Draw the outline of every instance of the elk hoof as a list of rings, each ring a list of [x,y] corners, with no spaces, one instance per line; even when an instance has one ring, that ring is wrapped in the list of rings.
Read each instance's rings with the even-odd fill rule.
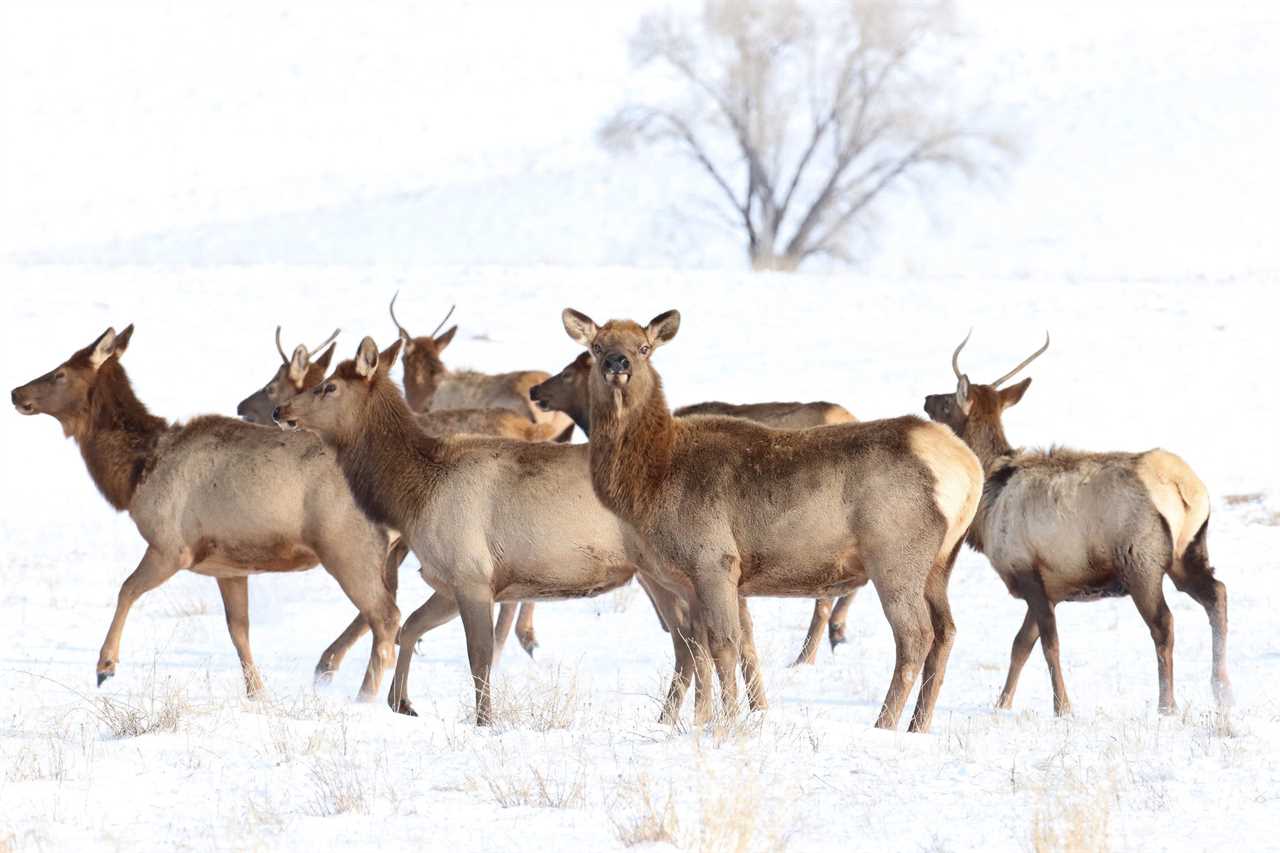
[[[522,647],[531,658],[535,658],[535,650],[539,647],[539,643],[533,638],[526,640],[522,638],[520,642]]]
[[[1011,710],[1012,706],[1012,696],[1002,694],[997,701],[995,708],[998,710]]]
[[[335,670],[325,667],[317,667],[314,674],[314,686],[319,687],[325,686],[331,683],[334,677]]]
[[[838,631],[832,631],[829,635],[829,642],[832,652],[835,653],[839,645],[845,644],[847,640],[844,629],[842,628]]]
[[[115,666],[114,663],[101,667],[97,672],[96,678],[98,687],[101,687],[104,682],[115,675]]]
[[[1169,703],[1161,703],[1158,708],[1159,714],[1167,716],[1177,714],[1178,710],[1177,702],[1171,702]]]
[[[792,668],[807,665],[814,665],[816,660],[816,655],[812,655],[802,654],[790,665]]]
[[[1213,685],[1213,690],[1217,704],[1221,708],[1228,708],[1234,705],[1233,693],[1230,683],[1215,681]]]
[[[417,712],[413,708],[408,699],[402,699],[392,707],[395,713],[411,717],[415,717],[419,716]]]

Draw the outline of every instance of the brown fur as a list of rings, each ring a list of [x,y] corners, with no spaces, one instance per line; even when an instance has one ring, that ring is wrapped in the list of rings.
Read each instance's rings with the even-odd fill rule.
[[[315,360],[310,359],[310,350],[304,345],[296,346],[291,359],[281,351],[281,363],[272,379],[262,388],[238,404],[237,413],[249,422],[273,424],[273,412],[278,406],[320,383],[329,367],[336,345],[332,344]],[[552,438],[553,425],[534,423],[507,409],[459,409],[417,414],[416,418],[423,429],[436,436],[464,433],[501,436],[524,441],[544,441]],[[495,642],[495,665],[513,625],[522,648],[531,656],[538,645],[534,624],[534,604],[502,603]],[[358,616],[326,650],[316,668],[317,681],[330,680],[348,651],[370,628],[362,617]],[[404,550],[390,568],[393,585],[397,581],[399,565],[408,550]]]
[[[1014,450],[1005,438],[1002,413],[1021,400],[1031,382],[1030,378],[1006,388],[971,383],[958,369],[960,345],[953,362],[958,376],[957,391],[927,396],[924,410],[936,421],[949,425],[979,456],[986,474],[986,486],[967,541],[987,556],[1013,596],[1026,600],[1028,611],[1012,647],[1010,670],[997,706],[1009,709],[1024,662],[1039,638],[1050,670],[1056,714],[1069,714],[1070,706],[1061,669],[1054,607],[1061,601],[1085,601],[1119,595],[1131,596],[1151,631],[1157,652],[1160,710],[1170,713],[1176,709],[1172,677],[1172,618],[1161,588],[1165,574],[1206,608],[1213,632],[1213,690],[1220,703],[1230,702],[1230,685],[1225,662],[1227,628],[1225,587],[1213,577],[1204,540],[1209,511],[1206,488],[1188,465],[1175,455],[1159,449],[1138,453],[1095,453],[1056,448],[1045,451]]]
[[[482,437],[433,438],[418,428],[406,403],[386,376],[401,344],[381,354],[367,337],[352,361],[343,362],[324,384],[284,405],[279,415],[282,423],[316,431],[335,450],[355,498],[365,512],[401,531],[422,563],[422,575],[437,592],[405,622],[401,635],[401,652],[389,701],[397,711],[413,713],[405,691],[414,642],[427,630],[461,614],[476,691],[477,723],[490,723],[489,674],[493,640],[492,602],[596,595],[627,582],[635,573],[640,547],[593,497],[585,447],[521,443]],[[649,591],[671,631],[678,669],[669,693],[663,719],[674,719],[692,670],[689,645],[697,640],[678,596],[649,584]],[[701,689],[698,704],[700,715],[709,709]]]
[[[706,415],[739,417],[776,428],[806,428],[835,423],[855,422],[855,418],[843,407],[825,402],[803,403],[766,403],[737,405],[718,402],[708,402],[680,408],[673,413],[676,417]],[[589,381],[593,363],[590,351],[583,351],[559,373],[531,389],[530,397],[542,410],[566,412],[586,436],[590,431]],[[837,602],[827,599],[817,599],[810,625],[794,665],[814,664],[822,635],[826,631],[832,649],[845,642],[847,614],[854,595],[850,593]]]
[[[368,697],[377,691],[383,667],[390,660],[398,618],[393,591],[385,584],[386,531],[373,525],[356,509],[332,455],[313,437],[288,435],[213,415],[174,425],[150,414],[134,394],[120,360],[132,335],[132,325],[117,336],[112,328],[51,372],[11,392],[14,405],[24,414],[50,414],[76,440],[94,483],[116,509],[128,512],[149,547],[137,569],[125,580],[97,667],[99,685],[116,672],[121,634],[133,601],[184,569],[217,578],[227,614],[228,627],[244,671],[246,689],[253,695],[263,687],[249,648],[247,576],[256,572],[301,570],[323,562],[374,629],[376,638],[361,694]]]
[[[569,417],[561,413],[543,411],[534,406],[529,396],[530,388],[550,377],[544,371],[518,371],[499,374],[488,374],[471,371],[454,372],[447,369],[440,357],[457,332],[456,324],[439,336],[413,336],[396,321],[393,309],[392,318],[396,323],[403,346],[404,393],[411,409],[416,412],[462,409],[502,408],[510,410],[534,423],[548,424],[550,436],[564,435],[566,442],[573,426]]]
[[[686,591],[695,605],[694,620],[706,632],[727,711],[736,707],[735,662],[743,631],[736,603],[739,595],[827,596],[848,592],[871,580],[875,584],[895,636],[898,653],[894,675],[876,725],[894,728],[915,678],[924,671],[911,730],[927,731],[954,635],[945,589],[955,552],[944,545],[958,540],[970,523],[983,481],[978,461],[952,434],[917,418],[834,425],[806,430],[774,430],[738,418],[704,417],[674,419],[669,411],[650,354],[676,334],[680,315],[668,311],[644,327],[625,319],[598,326],[588,317],[568,309],[563,313],[567,333],[593,353],[595,364],[590,377],[591,467],[593,485],[600,500],[638,532],[654,554],[655,581]]]

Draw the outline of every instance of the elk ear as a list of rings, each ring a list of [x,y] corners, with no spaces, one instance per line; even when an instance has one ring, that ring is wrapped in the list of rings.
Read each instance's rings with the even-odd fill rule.
[[[376,345],[372,338],[366,336],[361,342],[358,348],[354,362],[355,369],[358,375],[367,382],[372,381],[377,370],[380,356]]]
[[[313,363],[321,369],[321,372],[327,374],[329,365],[335,352],[336,346],[336,342],[330,345]]]
[[[569,337],[584,347],[590,347],[598,331],[598,325],[588,316],[571,308],[566,308],[562,313],[562,322]]]
[[[114,356],[118,359],[122,357],[128,346],[135,327],[131,322],[124,330],[117,334],[112,348]]]
[[[962,375],[958,382],[955,397],[957,408],[967,416],[970,410],[971,405],[970,394],[970,384],[967,375]]]
[[[108,327],[100,337],[94,342],[90,356],[90,362],[93,369],[97,370],[114,352],[114,346],[117,335],[113,327]]]
[[[295,350],[290,360],[288,369],[289,377],[295,384],[301,383],[304,379],[308,370],[309,358],[306,348],[302,345],[298,345]]]
[[[1000,405],[1002,410],[1018,403],[1021,399],[1031,383],[1031,378],[1029,377],[1016,384],[1001,390],[998,393]]]
[[[388,374],[398,358],[403,341],[399,339],[379,354],[377,369],[378,371],[385,375]]]
[[[646,328],[646,333],[652,347],[656,348],[668,342],[675,337],[680,325],[680,315],[677,310],[669,310],[653,318]]]
[[[443,334],[435,339],[436,349],[437,354],[444,350],[453,339],[457,331],[457,327],[455,324]]]

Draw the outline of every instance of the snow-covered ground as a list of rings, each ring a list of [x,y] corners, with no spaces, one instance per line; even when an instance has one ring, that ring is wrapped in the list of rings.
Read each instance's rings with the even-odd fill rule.
[[[850,643],[812,668],[790,669],[811,613],[805,600],[752,602],[771,709],[730,726],[664,728],[654,722],[671,648],[638,589],[539,608],[537,661],[510,644],[497,675],[499,726],[476,731],[461,628],[453,622],[425,638],[410,685],[420,719],[353,702],[369,641],[354,649],[331,687],[312,689],[315,658],[352,616],[350,604],[322,570],[251,582],[252,640],[271,698],[246,701],[213,582],[185,574],[142,599],[127,622],[118,677],[96,690],[92,672],[120,584],[144,550],[130,521],[108,509],[53,420],[0,416],[0,850],[89,848],[614,849],[647,841],[695,850],[1280,848],[1280,645],[1272,632],[1280,596],[1280,452],[1267,437],[1280,420],[1275,323],[1280,254],[1271,207],[1280,195],[1280,5],[1268,0],[1208,4],[959,2],[973,48],[965,66],[1021,138],[1022,161],[991,187],[940,186],[925,209],[905,193],[882,212],[876,250],[860,274],[749,276],[738,241],[683,202],[705,191],[699,173],[675,156],[613,160],[597,148],[592,133],[629,88],[624,38],[648,3],[381,3],[366,8],[279,2],[79,4],[0,4],[0,385],[11,388],[51,368],[110,325],[138,324],[125,364],[142,399],[167,418],[227,412],[275,371],[274,326],[283,322],[287,344],[318,341],[339,325],[343,358],[365,333],[390,342],[389,296],[409,329],[429,331],[454,301],[461,332],[446,354],[451,367],[557,369],[577,353],[558,323],[562,307],[644,320],[672,306],[684,313],[681,336],[657,358],[672,401],[830,398],[864,418],[919,412],[924,395],[953,388],[949,352],[972,325],[965,369],[977,379],[1001,374],[1053,332],[1053,348],[1030,369],[1035,384],[1005,421],[1014,443],[1108,449],[1171,448],[1191,462],[1213,493],[1210,553],[1229,591],[1235,710],[1221,717],[1210,701],[1208,623],[1198,606],[1166,585],[1176,622],[1177,717],[1158,717],[1152,641],[1127,599],[1060,607],[1062,654],[1076,716],[1055,720],[1043,658],[1032,655],[1012,713],[992,711],[1022,611],[980,556],[963,552],[950,588],[959,633],[931,735],[872,729],[892,664],[892,640],[873,591],[861,593],[850,615]],[[428,595],[408,560],[400,584],[404,613]]]
[[[1064,662],[1076,716],[1055,720],[1042,657],[1031,658],[1012,713],[992,711],[1022,611],[981,557],[965,551],[950,586],[959,633],[932,734],[881,733],[871,727],[892,665],[892,638],[870,590],[854,604],[849,644],[809,669],[789,669],[810,616],[807,601],[753,602],[772,709],[727,730],[670,730],[653,722],[671,648],[638,590],[539,608],[537,661],[510,646],[497,674],[503,720],[493,731],[476,731],[459,623],[427,635],[411,679],[419,720],[353,702],[368,641],[354,649],[332,687],[312,691],[314,659],[350,618],[350,605],[323,571],[251,581],[253,644],[272,698],[246,701],[213,582],[187,574],[142,599],[127,624],[118,676],[96,691],[92,671],[120,582],[142,553],[141,539],[96,493],[75,450],[51,419],[0,418],[7,486],[0,551],[0,832],[23,848],[83,846],[237,848],[383,847],[416,844],[458,850],[618,848],[646,827],[665,826],[677,846],[696,849],[1027,849],[1035,844],[1153,849],[1272,846],[1280,789],[1280,652],[1272,630],[1280,593],[1280,462],[1272,444],[1258,444],[1280,407],[1262,379],[1277,359],[1265,286],[996,284],[978,291],[957,281],[598,270],[439,269],[412,276],[370,269],[273,268],[176,272],[51,269],[6,270],[11,303],[0,355],[9,386],[48,370],[108,325],[138,324],[126,362],[141,399],[167,417],[226,411],[274,371],[273,324],[284,321],[287,341],[319,339],[341,324],[340,354],[348,357],[362,333],[390,341],[385,301],[399,287],[401,320],[428,330],[454,298],[462,333],[448,353],[454,365],[556,368],[576,354],[557,317],[567,303],[597,315],[651,315],[674,305],[685,314],[681,335],[658,359],[673,400],[834,398],[864,418],[919,410],[923,395],[952,387],[949,351],[971,323],[977,327],[964,364],[976,378],[1003,372],[1053,330],[1053,348],[1034,366],[1032,390],[1006,420],[1014,442],[1140,449],[1159,443],[1186,456],[1214,492],[1211,552],[1231,599],[1230,663],[1239,705],[1228,718],[1215,715],[1209,687],[1209,628],[1200,607],[1168,587],[1177,626],[1177,717],[1157,716],[1154,653],[1144,625],[1127,599],[1060,607]],[[406,612],[424,599],[428,588],[406,567],[399,602]],[[118,736],[125,708],[160,731]]]

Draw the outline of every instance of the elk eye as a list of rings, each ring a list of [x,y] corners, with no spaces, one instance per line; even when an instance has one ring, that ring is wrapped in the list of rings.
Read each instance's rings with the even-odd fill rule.
[[[639,348],[639,353],[642,355],[647,355],[650,351],[650,346],[646,345],[641,345]]]
[[[324,387],[324,393],[329,394],[335,392],[337,389],[336,384],[332,383],[327,383]]]
[[[600,355],[603,351],[601,346],[598,344],[592,345],[592,350],[596,355]]]
[[[65,371],[59,370],[54,377],[55,381],[60,382],[66,382],[66,375]]]

